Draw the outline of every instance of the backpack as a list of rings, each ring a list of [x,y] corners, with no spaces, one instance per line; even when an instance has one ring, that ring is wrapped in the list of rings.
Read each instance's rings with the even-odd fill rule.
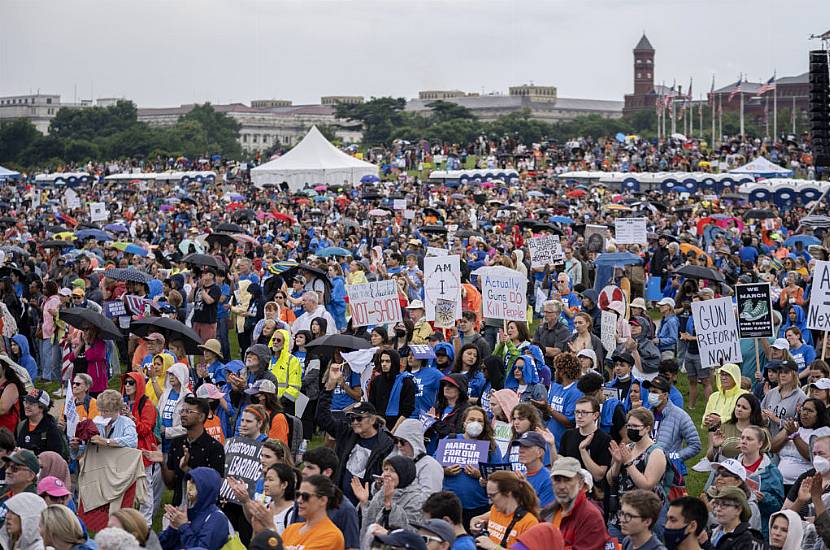
[[[300,461],[299,453],[303,439],[303,428],[302,421],[297,417],[293,415],[285,413],[281,413],[285,416],[288,426],[288,441],[291,454],[296,462]]]
[[[160,444],[162,440],[161,434],[162,428],[161,419],[161,415],[157,413],[156,418],[155,424],[153,430],[154,437],[155,437],[157,442]],[[139,416],[143,410],[144,405],[150,401],[146,395],[140,398],[138,405]]]

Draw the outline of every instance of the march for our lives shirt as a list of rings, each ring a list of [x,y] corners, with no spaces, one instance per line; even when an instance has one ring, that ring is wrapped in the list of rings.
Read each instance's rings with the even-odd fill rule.
[[[790,348],[790,352],[797,365],[799,373],[803,372],[805,368],[813,362],[816,358],[816,353],[813,347],[803,343],[799,348],[794,349]]]
[[[179,396],[179,393],[174,390],[171,390],[162,412],[161,421],[163,427],[168,428],[173,426],[173,420]],[[168,452],[170,441],[163,437],[163,452]]]
[[[333,391],[331,407],[331,410],[336,411],[340,411],[357,402],[348,395],[341,385],[338,384]],[[351,371],[346,382],[350,388],[355,388],[360,386],[360,375]]]
[[[583,395],[576,387],[576,381],[565,387],[558,383],[552,383],[549,391],[548,402],[550,406],[553,410],[562,414],[572,423],[574,422],[576,401]],[[561,440],[567,428],[558,422],[554,418],[550,418],[547,423],[548,428],[554,436],[556,441],[557,451],[561,443]]]
[[[416,372],[412,373],[417,387],[416,396],[416,412],[428,412],[434,405],[439,385],[443,375],[439,370],[433,367],[425,367]]]

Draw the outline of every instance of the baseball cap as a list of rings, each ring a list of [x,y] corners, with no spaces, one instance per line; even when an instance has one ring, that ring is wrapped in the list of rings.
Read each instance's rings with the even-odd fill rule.
[[[411,302],[411,303],[405,308],[409,310],[420,309],[425,309],[424,303],[420,300],[416,299]]]
[[[51,403],[51,399],[49,395],[46,391],[35,388],[28,392],[28,394],[24,397],[24,401],[32,403],[36,403],[48,408]]]
[[[662,392],[669,392],[671,386],[669,382],[665,377],[659,375],[650,381],[647,380],[643,382],[644,388],[648,390],[656,389]]]
[[[732,459],[726,459],[719,462],[711,462],[711,468],[722,467],[730,473],[738,477],[743,481],[746,481],[747,477],[747,473],[745,467],[738,460]]]
[[[420,530],[426,531],[438,537],[443,541],[452,545],[456,539],[453,527],[447,522],[441,519],[430,519],[425,522],[420,524],[414,522],[413,527]]]
[[[564,476],[570,478],[580,474],[582,468],[580,463],[576,458],[570,457],[564,457],[560,456],[554,463],[552,467],[551,476]]]
[[[375,407],[369,402],[362,401],[353,404],[348,407],[343,412],[347,415],[354,415],[377,414]]]
[[[37,456],[31,451],[27,449],[22,449],[10,455],[4,459],[15,464],[26,467],[36,474],[40,473],[40,465]]]
[[[616,362],[618,361],[627,363],[631,365],[635,365],[635,361],[633,357],[630,352],[625,351],[621,351],[623,352],[615,353],[612,357],[612,361]]]
[[[711,495],[714,499],[721,500],[719,499],[735,501],[741,508],[741,513],[740,517],[741,521],[748,521],[751,516],[751,511],[745,491],[738,487],[730,486],[721,488],[712,494]]]
[[[641,326],[641,324],[639,320],[635,317],[630,319],[629,324],[635,326]]]
[[[202,385],[197,388],[196,393],[196,397],[202,399],[220,399],[224,397],[224,394],[213,384],[208,383]]]
[[[246,389],[245,393],[249,395],[256,395],[261,393],[265,393],[276,394],[276,388],[275,384],[271,381],[266,379],[262,379],[256,381],[251,387]]]
[[[144,340],[151,341],[157,341],[163,343],[167,340],[165,338],[161,333],[157,332],[150,332],[145,338],[144,336]]]
[[[58,292],[59,295],[67,297],[71,296],[71,291],[69,288],[63,287],[65,288],[61,288]]]
[[[665,297],[658,301],[657,304],[658,306],[667,305],[673,308],[676,306],[675,300],[669,297]]]
[[[817,389],[826,390],[830,390],[830,378],[820,378],[813,382],[807,387],[813,387]]]
[[[70,494],[63,481],[53,476],[47,476],[40,480],[37,485],[37,491],[38,495],[47,494],[54,497],[62,497]]]
[[[512,442],[511,445],[519,445],[523,447],[530,447],[535,446],[543,449],[546,447],[546,443],[543,437],[538,433],[534,431],[530,431],[524,433],[517,439]]]
[[[277,532],[272,530],[266,530],[259,533],[252,538],[248,546],[248,550],[282,550],[283,548],[282,540]]]
[[[773,342],[772,347],[779,350],[785,350],[789,351],[790,347],[789,343],[788,342],[785,338],[778,338]]]
[[[794,371],[798,371],[798,367],[796,363],[792,360],[787,359],[789,360],[782,360],[779,366],[778,365],[778,370],[787,369]]]
[[[407,531],[402,529],[398,529],[390,532],[385,535],[376,535],[375,540],[392,547],[408,550],[426,550],[426,544],[422,537],[411,531]]]
[[[81,288],[75,287],[72,291],[72,296],[84,297],[85,295],[84,290]]]

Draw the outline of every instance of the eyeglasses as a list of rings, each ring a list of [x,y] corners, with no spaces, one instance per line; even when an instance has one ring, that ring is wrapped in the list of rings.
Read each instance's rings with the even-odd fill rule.
[[[182,408],[180,412],[182,414],[195,414],[200,412],[194,409],[190,409]]]
[[[73,381],[72,384],[73,387],[80,386],[84,385],[83,384],[83,382],[79,381]]]
[[[625,512],[621,511],[617,513],[617,517],[620,522],[626,523],[634,519],[642,519],[643,516],[630,514]]]
[[[501,493],[495,492],[497,493],[487,493],[487,495],[488,499],[493,500]]]
[[[305,502],[307,502],[313,497],[319,497],[319,495],[315,493],[302,492],[298,492],[297,497],[301,500]]]
[[[627,429],[636,430],[640,430],[644,428],[646,426],[640,426],[627,424],[626,427]]]
[[[437,537],[426,535],[422,535],[422,538],[425,543],[428,544],[431,542],[435,542],[439,543],[446,542],[442,539]]]
[[[595,413],[597,411],[592,411],[576,410],[574,414],[576,415],[574,416],[585,416],[590,415]]]
[[[125,380],[124,384],[126,385],[124,386],[132,386],[136,384],[135,380],[134,380],[130,378],[130,379]]]
[[[727,508],[731,507],[738,508],[741,506],[737,503],[732,501],[719,500],[715,500],[712,504],[713,508]]]

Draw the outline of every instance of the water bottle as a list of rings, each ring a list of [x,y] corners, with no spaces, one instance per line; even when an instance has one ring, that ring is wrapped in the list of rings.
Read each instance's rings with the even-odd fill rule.
[[[300,445],[299,449],[297,453],[296,462],[298,463],[302,461],[304,454],[307,448],[308,442],[308,440],[304,439],[303,439]]]

